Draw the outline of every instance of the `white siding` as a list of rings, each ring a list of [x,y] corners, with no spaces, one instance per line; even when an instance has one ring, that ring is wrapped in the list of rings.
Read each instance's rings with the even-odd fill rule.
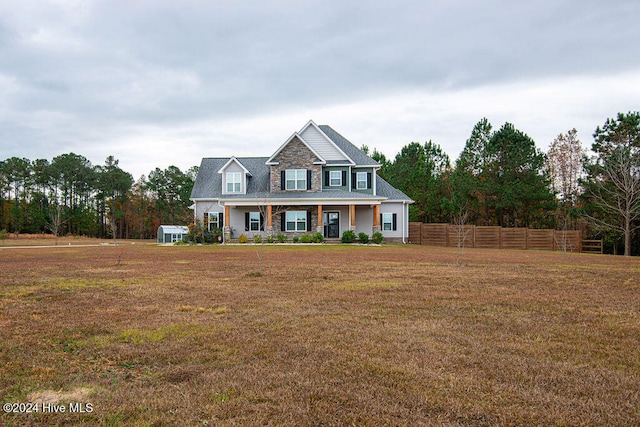
[[[199,201],[195,203],[194,217],[194,221],[198,220],[204,223],[204,217],[205,213],[212,212],[224,213],[224,206],[220,206],[217,201]],[[227,222],[226,218],[224,221]]]
[[[356,206],[355,210],[356,212],[356,228],[355,230],[356,234],[362,232],[366,233],[371,238],[373,227],[373,209],[368,206]]]
[[[227,172],[236,172],[240,173],[241,181],[241,187],[240,191],[242,194],[246,194],[246,176],[243,169],[235,162],[231,162],[222,172],[222,194],[229,194],[227,191]]]
[[[317,128],[311,125],[305,129],[301,135],[304,140],[325,160],[348,160],[337,148],[334,144],[327,139]]]
[[[397,224],[397,228],[395,231],[391,230],[381,230],[384,237],[397,238],[407,237],[408,231],[407,221],[408,221],[406,205],[401,202],[385,202],[381,204],[380,212],[381,214],[386,213],[396,214]],[[384,224],[380,224],[381,228]]]

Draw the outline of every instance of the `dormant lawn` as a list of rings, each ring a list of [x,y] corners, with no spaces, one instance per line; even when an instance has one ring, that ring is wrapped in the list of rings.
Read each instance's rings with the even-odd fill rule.
[[[300,245],[184,247],[135,244],[83,247],[67,244],[58,248],[0,249],[0,402],[13,404],[8,409],[27,410],[20,403],[39,403],[39,413],[0,413],[0,423],[9,426],[40,425],[109,425],[114,426],[205,425],[640,425],[640,258],[528,251],[467,249],[457,264],[456,249],[415,246]],[[259,274],[258,253],[263,257],[263,273]]]

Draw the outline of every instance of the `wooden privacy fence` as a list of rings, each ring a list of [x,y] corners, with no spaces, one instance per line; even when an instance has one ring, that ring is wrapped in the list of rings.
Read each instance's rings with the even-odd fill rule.
[[[409,226],[409,243],[434,246],[445,246],[456,247],[459,243],[464,243],[464,247],[481,248],[500,248],[543,250],[557,250],[575,252],[583,252],[581,233],[579,230],[566,231],[519,228],[505,228],[497,226],[475,226],[471,225],[459,226],[447,224],[427,224],[412,222]]]

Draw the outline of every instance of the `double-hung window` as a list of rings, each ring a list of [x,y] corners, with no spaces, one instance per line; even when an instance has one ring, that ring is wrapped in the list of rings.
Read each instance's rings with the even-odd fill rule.
[[[287,211],[286,214],[286,231],[307,231],[307,211]]]
[[[329,185],[332,186],[342,186],[342,171],[335,171],[333,170],[328,173],[330,173],[329,180]]]
[[[212,231],[218,228],[221,228],[222,226],[220,219],[221,214],[217,212],[209,212],[208,215],[208,231]]]
[[[356,183],[357,183],[356,187],[358,190],[362,190],[367,189],[367,172],[357,172],[356,177]]]
[[[388,231],[392,230],[393,220],[393,215],[390,213],[383,213],[382,216],[382,228],[384,231]]]
[[[260,229],[260,213],[258,212],[250,212],[249,217],[250,232],[251,231],[259,231]]]
[[[241,172],[226,172],[226,193],[241,193]]]
[[[307,171],[304,169],[292,169],[290,170],[286,170],[285,175],[286,184],[285,189],[288,190],[307,190]]]

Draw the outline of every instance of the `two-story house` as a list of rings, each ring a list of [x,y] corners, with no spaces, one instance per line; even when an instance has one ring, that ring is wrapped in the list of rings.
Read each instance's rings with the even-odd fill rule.
[[[372,234],[380,230],[387,242],[406,242],[408,235],[408,206],[413,200],[378,176],[379,164],[330,127],[309,121],[300,131],[293,134],[269,157],[249,157],[203,158],[191,195],[195,219],[200,219],[208,229],[223,228],[225,242],[244,234],[250,238],[257,233],[263,236],[286,234],[289,239],[297,235],[320,232],[327,238],[340,238],[345,229]]]

